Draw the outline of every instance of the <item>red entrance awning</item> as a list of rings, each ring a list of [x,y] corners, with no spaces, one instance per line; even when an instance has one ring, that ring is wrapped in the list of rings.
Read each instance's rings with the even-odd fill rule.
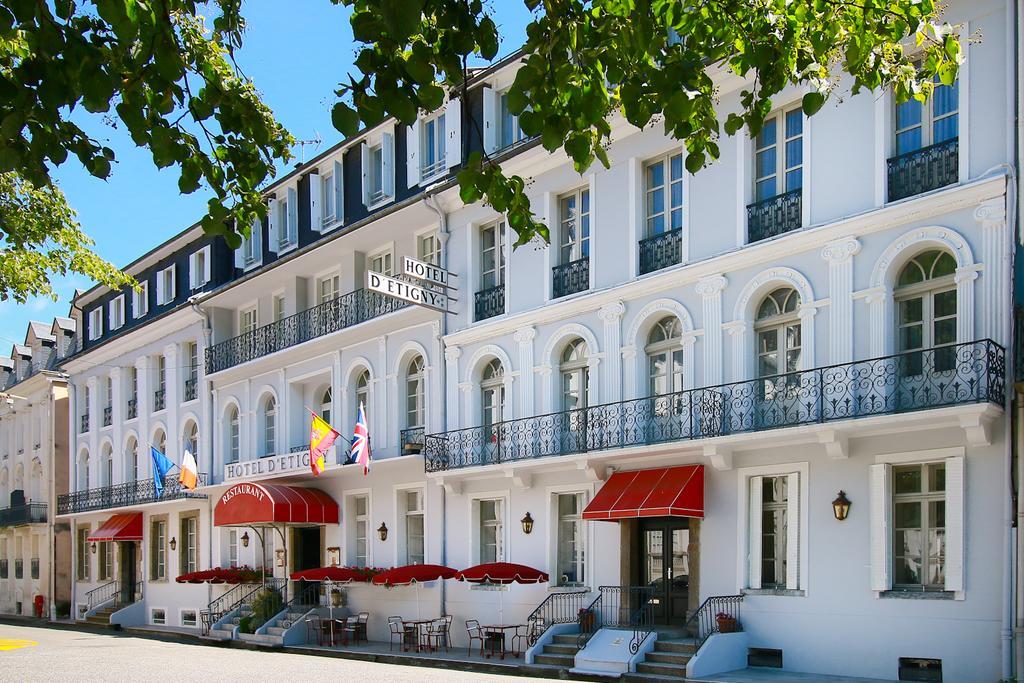
[[[704,474],[703,465],[686,465],[677,467],[640,470],[614,473],[602,487],[583,512],[583,519],[612,521],[629,518],[668,516],[704,518]]]
[[[142,541],[143,517],[141,512],[116,514],[87,537],[87,542],[126,541]]]
[[[214,510],[214,526],[247,526],[276,523],[338,524],[340,516],[337,503],[326,493],[317,489],[268,484],[240,483],[232,486],[220,496]]]

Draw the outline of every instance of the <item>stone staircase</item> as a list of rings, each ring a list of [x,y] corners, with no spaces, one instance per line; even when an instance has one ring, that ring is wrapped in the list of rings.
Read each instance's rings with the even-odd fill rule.
[[[252,614],[252,609],[250,605],[243,604],[236,612],[234,616],[222,623],[212,627],[206,637],[216,640],[229,640],[233,639],[233,629],[238,626],[242,618]]]
[[[653,650],[646,655],[644,661],[637,663],[637,672],[624,674],[620,680],[624,683],[677,683],[686,680],[686,665],[695,652],[692,640],[676,639],[660,639],[655,642]]]
[[[575,656],[579,649],[577,644],[578,634],[555,635],[552,642],[544,645],[542,653],[535,655],[535,666],[553,667],[567,670],[573,668]]]
[[[103,626],[110,626],[110,617],[116,612],[120,610],[123,606],[112,603],[98,609],[95,613],[86,618],[85,622],[89,624]]]
[[[311,606],[296,605],[280,617],[272,620],[266,628],[264,634],[244,634],[244,640],[248,642],[266,646],[277,647],[283,646],[283,637],[286,630],[303,619]]]

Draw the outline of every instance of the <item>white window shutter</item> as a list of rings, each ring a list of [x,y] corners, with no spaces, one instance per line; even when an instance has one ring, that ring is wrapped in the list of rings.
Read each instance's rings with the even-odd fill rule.
[[[321,204],[322,182],[320,175],[316,173],[312,173],[309,177],[310,218],[310,229],[315,232],[320,232],[322,225],[322,208]]]
[[[172,302],[176,297],[176,266],[172,266],[168,269],[170,276],[170,290],[167,294],[167,301]]]
[[[339,223],[344,222],[344,185],[343,166],[341,162],[335,160],[332,179],[334,187],[333,188],[335,199],[335,220]]]
[[[164,289],[164,277],[162,272],[158,272],[156,279],[156,300],[158,304],[163,304],[165,300]]]
[[[871,567],[870,588],[875,591],[889,591],[892,585],[891,558],[891,524],[890,515],[891,464],[876,464],[869,466],[870,491],[869,495],[870,519],[870,555]]]
[[[407,175],[407,187],[411,188],[417,186],[420,181],[420,167],[419,158],[420,138],[422,126],[421,120],[417,118],[415,122],[406,128],[407,148],[407,159],[406,163]]]
[[[762,488],[763,476],[754,476],[749,478],[749,500],[748,515],[749,519],[748,542],[748,576],[747,587],[754,589],[761,589],[762,531]]]
[[[369,145],[364,141],[361,145],[361,161],[362,201],[365,207],[369,207],[370,203],[370,190],[369,181],[370,177],[369,170],[370,162]]]
[[[297,198],[297,192],[295,188],[288,188],[287,192],[288,206],[287,222],[288,222],[286,235],[287,239],[290,244],[297,244],[298,207]]]
[[[212,278],[211,275],[212,262],[211,253],[211,248],[208,246],[203,249],[204,255],[204,259],[203,282],[206,283],[210,282]]]
[[[964,590],[964,572],[965,544],[964,539],[965,459],[962,455],[945,459],[945,481],[946,491],[945,514],[946,559],[945,576],[945,590],[959,592]]]
[[[254,240],[253,243],[253,253],[254,257],[257,262],[262,262],[263,255],[262,252],[262,234],[263,228],[262,221],[257,217],[255,219],[251,228],[250,239]]]
[[[446,138],[445,142],[446,168],[450,168],[461,163],[461,103],[459,98],[452,98],[445,106],[445,130]]]
[[[788,494],[786,519],[787,563],[786,588],[790,590],[798,590],[800,586],[800,511],[801,507],[799,473],[792,473],[787,476],[788,480],[787,485]]]
[[[244,263],[245,243],[246,239],[243,235],[242,239],[242,243],[234,252],[234,264],[235,268],[240,269],[244,268]],[[255,239],[258,233],[254,224],[251,233],[250,239]],[[236,231],[237,229],[237,223],[235,223]]]
[[[196,252],[189,255],[189,289],[195,289],[198,285],[199,275],[197,271],[198,252]]]
[[[499,99],[497,91],[490,87],[483,87],[483,115],[484,121],[483,142],[485,154],[491,154],[497,149],[498,133]]]
[[[278,203],[276,199],[270,199],[268,204],[269,222],[268,237],[269,247],[269,251],[273,253],[277,253],[278,245],[279,241],[278,234],[280,227],[278,224]]]
[[[393,134],[389,133],[383,133],[382,138],[382,177],[383,189],[385,196],[393,198],[395,191],[394,150],[394,141]]]

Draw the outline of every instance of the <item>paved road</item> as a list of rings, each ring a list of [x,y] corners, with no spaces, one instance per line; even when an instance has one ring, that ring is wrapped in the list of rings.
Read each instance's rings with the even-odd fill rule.
[[[276,652],[255,651],[158,640],[121,634],[98,634],[87,632],[0,624],[0,682],[47,681],[141,681],[196,682],[227,681],[301,683],[313,681],[357,681],[377,683],[401,682],[490,683],[511,679],[516,682],[540,681],[536,679],[404,666]]]

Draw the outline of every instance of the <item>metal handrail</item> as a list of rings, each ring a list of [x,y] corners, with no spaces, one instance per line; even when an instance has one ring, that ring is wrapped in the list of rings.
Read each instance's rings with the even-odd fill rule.
[[[609,449],[706,438],[956,405],[990,402],[1001,405],[1005,394],[1005,352],[1001,346],[988,339],[770,376],[738,382],[616,402],[428,435],[425,440],[425,468],[429,472]]]
[[[85,593],[85,598],[88,610],[91,611],[95,609],[100,605],[116,598],[119,593],[119,581],[113,580]]]
[[[425,442],[425,429],[422,427],[414,427],[401,430],[399,442],[401,446],[403,454],[421,453]]]
[[[577,638],[577,649],[582,649],[593,635],[601,628],[599,622],[602,612],[601,608],[603,595],[603,592],[599,590],[597,596],[592,600],[590,604],[579,612],[578,616],[579,630],[579,634]]]
[[[574,623],[579,623],[581,612],[585,606],[585,598],[590,594],[590,590],[577,590],[549,594],[531,613],[527,618],[528,630],[528,643],[532,646],[553,624]]]
[[[701,605],[686,621],[685,630],[694,636],[695,654],[713,633],[721,632],[718,614],[724,614],[736,624],[737,631],[741,628],[740,619],[740,610],[744,595],[726,595],[724,596],[713,596],[706,599]]]
[[[260,583],[241,583],[210,602],[205,609],[200,611],[202,634],[207,635],[214,624],[227,614],[244,605],[250,604],[258,593],[268,587],[272,589],[279,590],[285,586],[286,580],[269,577]]]

